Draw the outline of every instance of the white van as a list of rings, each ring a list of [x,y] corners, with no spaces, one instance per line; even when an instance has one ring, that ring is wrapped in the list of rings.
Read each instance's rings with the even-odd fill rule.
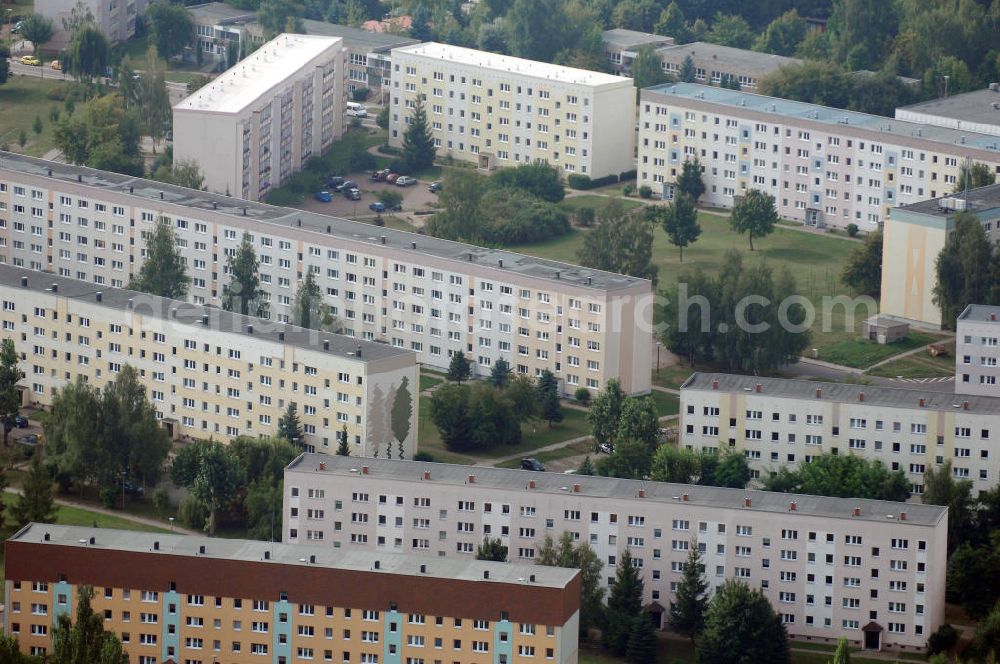
[[[346,115],[356,117],[367,117],[367,110],[362,104],[355,102],[347,102],[346,107]]]

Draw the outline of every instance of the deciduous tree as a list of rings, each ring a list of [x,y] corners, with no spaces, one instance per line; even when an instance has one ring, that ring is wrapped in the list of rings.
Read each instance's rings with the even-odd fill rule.
[[[659,211],[655,218],[657,219],[667,235],[669,242],[679,250],[679,260],[683,263],[683,249],[698,240],[702,230],[698,222],[696,206],[693,199],[685,193],[681,192],[675,196],[674,201],[665,207],[653,208]]]
[[[192,443],[176,456],[171,472],[172,478],[177,485],[189,488],[193,497],[208,507],[209,515],[205,528],[209,535],[214,534],[217,526],[219,513],[230,503],[242,484],[245,476],[238,462],[221,443],[213,441]]]
[[[991,185],[996,184],[996,176],[987,164],[980,162],[976,162],[970,165],[964,163],[960,168],[959,176],[954,191],[957,193],[963,192],[967,189],[974,189]]]
[[[626,479],[643,479],[649,476],[651,461],[651,454],[649,446],[643,441],[619,437],[611,454],[600,457],[596,465],[596,474],[602,476]]]
[[[605,388],[593,401],[587,415],[587,419],[591,426],[596,450],[600,451],[602,447],[614,445],[617,436],[622,407],[627,396],[622,389],[617,379],[610,379],[607,383]]]
[[[946,327],[954,326],[957,316],[968,304],[986,302],[991,286],[991,274],[985,267],[991,264],[993,250],[982,224],[974,214],[960,211],[954,218],[954,229],[949,236],[935,263],[936,281],[933,293],[933,300],[941,310],[942,322]]]
[[[33,46],[33,53],[37,56],[41,48],[52,39],[54,32],[54,25],[52,20],[40,14],[33,14],[22,21],[20,32],[21,37],[31,42]]]
[[[146,15],[150,22],[150,28],[154,44],[160,55],[168,60],[173,57],[181,54],[186,46],[191,42],[194,35],[194,25],[190,12],[182,5],[163,1],[154,3],[147,8]]]
[[[3,425],[3,442],[4,446],[8,445],[8,437],[15,424],[15,418],[18,416],[22,400],[22,396],[17,384],[26,376],[19,366],[19,360],[13,339],[7,336],[0,343],[0,421]]]
[[[111,50],[110,42],[103,33],[91,20],[81,24],[71,32],[72,36],[62,62],[63,70],[89,83],[103,74],[109,62]]]
[[[719,11],[713,18],[712,25],[704,40],[717,44],[742,49],[749,49],[754,39],[754,34],[747,22],[739,14],[723,14]]]
[[[880,295],[882,274],[883,232],[879,230],[870,233],[866,236],[862,245],[854,248],[849,255],[841,275],[841,281],[858,294],[871,296],[877,299]]]
[[[647,44],[638,48],[631,67],[631,73],[635,87],[639,90],[648,87],[668,83],[672,78],[663,70],[662,61],[651,45]]]
[[[743,664],[749,662],[766,662],[776,664],[789,664],[790,660],[787,633],[779,617],[773,609],[769,600],[758,590],[751,590],[746,584],[733,579],[727,579],[716,591],[707,610],[704,630],[698,644],[698,662],[702,664]]]
[[[654,481],[687,484],[692,484],[700,471],[699,455],[692,450],[671,444],[663,444],[656,448],[651,462],[650,475]]]
[[[687,195],[696,204],[702,194],[703,195],[706,189],[702,174],[702,168],[699,160],[696,156],[694,159],[686,159],[682,165],[681,172],[676,179],[675,186],[679,193]]]
[[[740,234],[747,233],[749,240],[750,250],[754,251],[753,242],[754,237],[762,238],[770,234],[778,220],[778,217],[773,196],[760,190],[750,189],[744,194],[742,199],[737,203],[733,207],[730,219],[730,224],[733,230]]]
[[[155,227],[146,237],[146,257],[138,273],[129,283],[129,288],[157,296],[173,299],[183,299],[186,295],[190,281],[186,268],[186,262],[177,248],[175,235],[172,224],[163,216],[157,219]]]
[[[652,280],[656,279],[657,267],[652,264],[652,252],[653,238],[652,225],[640,215],[627,213],[619,200],[613,198],[598,212],[598,226],[586,234],[583,245],[577,253],[577,259],[583,265],[593,268]]]
[[[476,557],[477,560],[484,560],[500,562],[507,561],[508,547],[502,543],[499,537],[493,538],[487,536],[477,548]]]
[[[928,467],[924,474],[924,491],[921,495],[921,499],[924,504],[948,506],[948,551],[953,551],[967,539],[972,521],[973,498],[971,481],[966,479],[957,480],[952,474],[952,465],[950,459],[936,468]]]
[[[99,664],[128,664],[129,658],[117,636],[112,632],[104,630],[104,618],[93,611],[91,603],[94,594],[92,587],[80,586],[74,598],[76,606],[75,621],[66,612],[58,616],[52,632],[52,661],[58,664],[74,664],[78,663]]]
[[[794,7],[772,21],[754,43],[754,50],[769,53],[785,56],[793,56],[806,35],[807,29],[806,21],[798,13]]]
[[[557,542],[548,533],[539,547],[536,564],[546,566],[579,569],[581,578],[580,634],[585,636],[592,627],[598,627],[603,621],[604,607],[602,602],[604,594],[602,571],[603,563],[594,551],[587,543],[574,540],[572,532],[563,532]]]

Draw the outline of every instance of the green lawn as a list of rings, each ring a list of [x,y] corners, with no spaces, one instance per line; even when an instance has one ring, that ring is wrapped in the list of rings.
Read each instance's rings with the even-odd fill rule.
[[[35,156],[41,156],[54,147],[52,125],[49,116],[52,107],[58,108],[60,112],[64,112],[63,102],[49,99],[47,95],[53,89],[69,85],[67,82],[27,76],[12,75],[0,89],[0,145],[9,150]],[[41,134],[36,135],[32,128],[36,116],[41,117],[43,128]],[[23,130],[28,140],[22,150],[19,144],[19,133]]]
[[[695,649],[688,641],[660,637],[656,664],[694,664],[697,660]],[[832,657],[834,646],[808,642],[790,641],[792,664],[828,664]],[[625,660],[612,657],[602,650],[580,647],[579,664],[624,664]],[[926,658],[915,653],[893,653],[893,660],[867,658],[857,656],[864,651],[854,650],[851,654],[851,664],[884,664],[888,661],[926,661]]]
[[[948,349],[948,355],[934,357],[926,352],[917,353],[886,364],[871,370],[868,375],[893,378],[899,377],[910,378],[944,377],[955,375],[954,340],[944,344]]]
[[[444,382],[444,379],[436,376],[426,374],[422,372],[419,378],[419,390],[422,392]]]
[[[569,197],[560,202],[559,206],[568,212],[574,212],[583,207],[601,208],[611,200],[611,197],[592,194],[583,194],[577,196]],[[625,210],[631,210],[643,205],[642,201],[613,196],[620,199]]]
[[[159,528],[137,523],[115,516],[107,515],[81,508],[65,506],[59,506],[55,523],[60,525],[75,526],[95,526],[105,528],[110,528],[150,532],[169,532],[168,528]],[[6,505],[11,506],[18,497],[13,494],[4,492],[3,499]]]
[[[573,443],[557,449],[539,452],[531,456],[544,464],[549,462],[574,456],[593,453],[593,443],[591,439],[587,439]],[[503,468],[520,468],[520,459],[514,459],[494,465]]]
[[[418,436],[418,451],[430,453],[436,461],[447,463],[470,464],[511,455],[529,455],[540,447],[590,434],[590,427],[586,420],[586,413],[575,409],[563,408],[564,420],[550,427],[544,422],[532,422],[524,425],[522,443],[515,446],[499,447],[484,453],[455,453],[446,449],[442,442],[437,428],[430,419],[430,397],[420,396]]]
[[[889,344],[882,344],[861,338],[842,339],[826,346],[818,346],[818,359],[837,364],[857,368],[866,368],[897,354],[932,343],[940,339],[940,335],[935,335],[911,331],[905,339]]]
[[[708,365],[701,365],[697,364],[693,367],[688,365],[686,361],[680,360],[678,363],[668,367],[664,367],[657,371],[653,371],[652,381],[656,385],[673,389],[679,389],[680,385],[693,373],[698,372],[712,372],[717,370],[716,368]]]
[[[650,395],[656,403],[658,413],[659,417],[679,414],[679,396],[658,390],[652,390]]]

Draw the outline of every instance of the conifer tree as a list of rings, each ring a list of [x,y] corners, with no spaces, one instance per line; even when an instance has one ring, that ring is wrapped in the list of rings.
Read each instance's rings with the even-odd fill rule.
[[[12,517],[19,529],[30,522],[43,523],[52,523],[55,519],[57,509],[54,500],[52,488],[52,479],[42,462],[40,453],[36,452],[32,458],[28,473],[24,480],[21,493],[16,500],[11,511]]]
[[[674,601],[670,607],[668,621],[671,628],[678,633],[687,636],[693,641],[701,632],[704,627],[705,615],[708,604],[706,593],[708,585],[703,576],[701,557],[697,541],[691,541],[691,547],[689,551],[682,578],[678,585]]]

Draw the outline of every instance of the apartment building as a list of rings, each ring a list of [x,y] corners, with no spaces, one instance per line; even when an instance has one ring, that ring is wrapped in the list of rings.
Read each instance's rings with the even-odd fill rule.
[[[237,56],[243,50],[242,43],[247,33],[248,27],[257,21],[257,12],[238,9],[222,2],[210,2],[187,7],[194,26],[193,46],[190,50],[189,59],[197,59],[197,50],[201,49],[203,60],[226,63],[230,49],[234,49]]]
[[[764,591],[793,637],[833,641],[842,637],[859,646],[918,650],[944,620],[947,509],[935,506],[796,495],[493,468],[376,459],[364,461],[318,454],[303,454],[285,469],[282,539],[287,543],[310,543],[326,550],[348,550],[380,555],[382,551],[421,552],[447,559],[470,560],[484,537],[500,537],[514,563],[532,563],[544,538],[568,532],[591,546],[603,562],[602,582],[611,585],[620,553],[628,547],[643,573],[644,604],[658,621],[674,596],[691,545],[701,548],[707,581],[713,589],[727,578],[736,578]]]
[[[968,132],[1000,136],[1000,84],[992,83],[985,89],[935,99],[895,109],[896,119],[951,128]]]
[[[673,45],[674,38],[621,28],[615,28],[603,31],[602,38],[605,54],[608,59],[608,63],[612,71],[621,75],[629,75],[632,63],[641,47],[647,46],[655,49],[662,46]]]
[[[1000,138],[982,135],[703,85],[675,83],[642,90],[639,111],[638,184],[647,184],[667,200],[673,196],[673,184],[685,160],[699,158],[707,188],[701,202],[720,207],[730,207],[750,188],[773,194],[779,216],[815,226],[845,227],[852,222],[865,232],[880,228],[890,208],[951,194],[965,158],[986,163],[992,171],[1000,172]]]
[[[389,143],[400,147],[418,95],[423,99],[438,155],[475,163],[481,169],[488,170],[542,160],[566,172],[598,177],[629,171],[635,167],[635,92],[631,79],[438,43],[430,42],[392,50],[392,91],[390,107]]]
[[[941,310],[933,299],[933,289],[936,282],[936,260],[955,226],[956,215],[965,212],[974,215],[982,224],[992,243],[1000,240],[1000,185],[993,185],[954,195],[943,192],[941,198],[931,198],[890,209],[884,228],[884,243],[882,263],[882,294],[880,300],[880,312],[925,327],[940,328],[943,323]]]
[[[346,431],[352,455],[410,458],[416,450],[419,372],[413,351],[234,314],[221,309],[161,298],[0,264],[1,337],[13,339],[21,358],[23,400],[50,407],[57,390],[79,376],[98,388],[115,380],[124,365],[133,365],[139,372],[158,417],[173,437],[230,438],[241,435],[276,435],[279,421],[289,403],[295,403],[302,422],[307,449],[334,450]],[[395,423],[396,412],[409,415]]]
[[[1000,346],[997,341],[1000,336],[1000,306],[969,304],[958,317],[956,328],[956,364],[955,387],[956,393],[996,397],[1000,397],[1000,386],[997,381],[1000,374]]]
[[[472,664],[491,664],[538,660],[563,664],[577,664],[580,582],[578,570],[392,554],[378,555],[297,545],[30,523],[6,542],[4,633],[17,638],[23,652],[39,655],[52,653],[53,629],[62,615],[74,616],[82,587],[93,589],[92,608],[103,620],[103,627],[120,638],[132,664],[186,663],[277,664],[324,661],[398,664],[449,660]]]
[[[173,107],[174,160],[195,160],[205,178],[205,187],[210,191],[250,200],[260,200],[274,187],[280,186],[312,157],[322,154],[343,132],[345,53],[342,39],[283,33],[268,42],[221,75]]]
[[[65,29],[63,21],[71,19],[74,10],[85,15],[89,13],[95,24],[113,45],[126,41],[135,35],[136,22],[139,17],[144,16],[149,0],[110,0],[104,3],[97,0],[38,0],[34,7],[34,12],[53,20],[53,38],[45,43],[42,50],[54,53],[61,53],[67,48],[72,36],[70,31]]]
[[[681,387],[681,444],[694,450],[727,448],[744,453],[756,478],[785,465],[793,468],[821,454],[853,454],[882,461],[890,470],[903,470],[911,481],[913,494],[923,493],[924,471],[951,460],[954,477],[971,480],[974,490],[983,492],[995,487],[1000,479],[1000,455],[993,448],[1000,434],[1000,402],[999,398],[866,385],[856,385],[735,375],[695,373]]]
[[[695,81],[699,83],[719,85],[724,78],[735,79],[744,90],[754,90],[761,79],[778,71],[783,66],[799,64],[803,61],[795,58],[737,48],[706,42],[694,42],[686,44],[663,46],[657,49],[664,71],[676,77],[680,74],[684,61],[690,57],[695,68]]]
[[[145,239],[161,217],[174,224],[178,247],[192,279],[189,298],[196,305],[220,306],[228,259],[248,232],[255,246],[271,321],[289,322],[295,289],[307,270],[314,272],[332,314],[341,321],[343,335],[414,351],[419,362],[445,370],[453,353],[463,351],[474,359],[473,371],[488,376],[493,362],[502,357],[518,372],[535,376],[546,368],[554,372],[566,393],[584,387],[596,392],[616,377],[628,393],[638,394],[650,391],[653,292],[649,281],[494,249],[478,247],[302,211],[250,202],[117,174],[0,152],[0,262],[121,289],[144,261]]]

